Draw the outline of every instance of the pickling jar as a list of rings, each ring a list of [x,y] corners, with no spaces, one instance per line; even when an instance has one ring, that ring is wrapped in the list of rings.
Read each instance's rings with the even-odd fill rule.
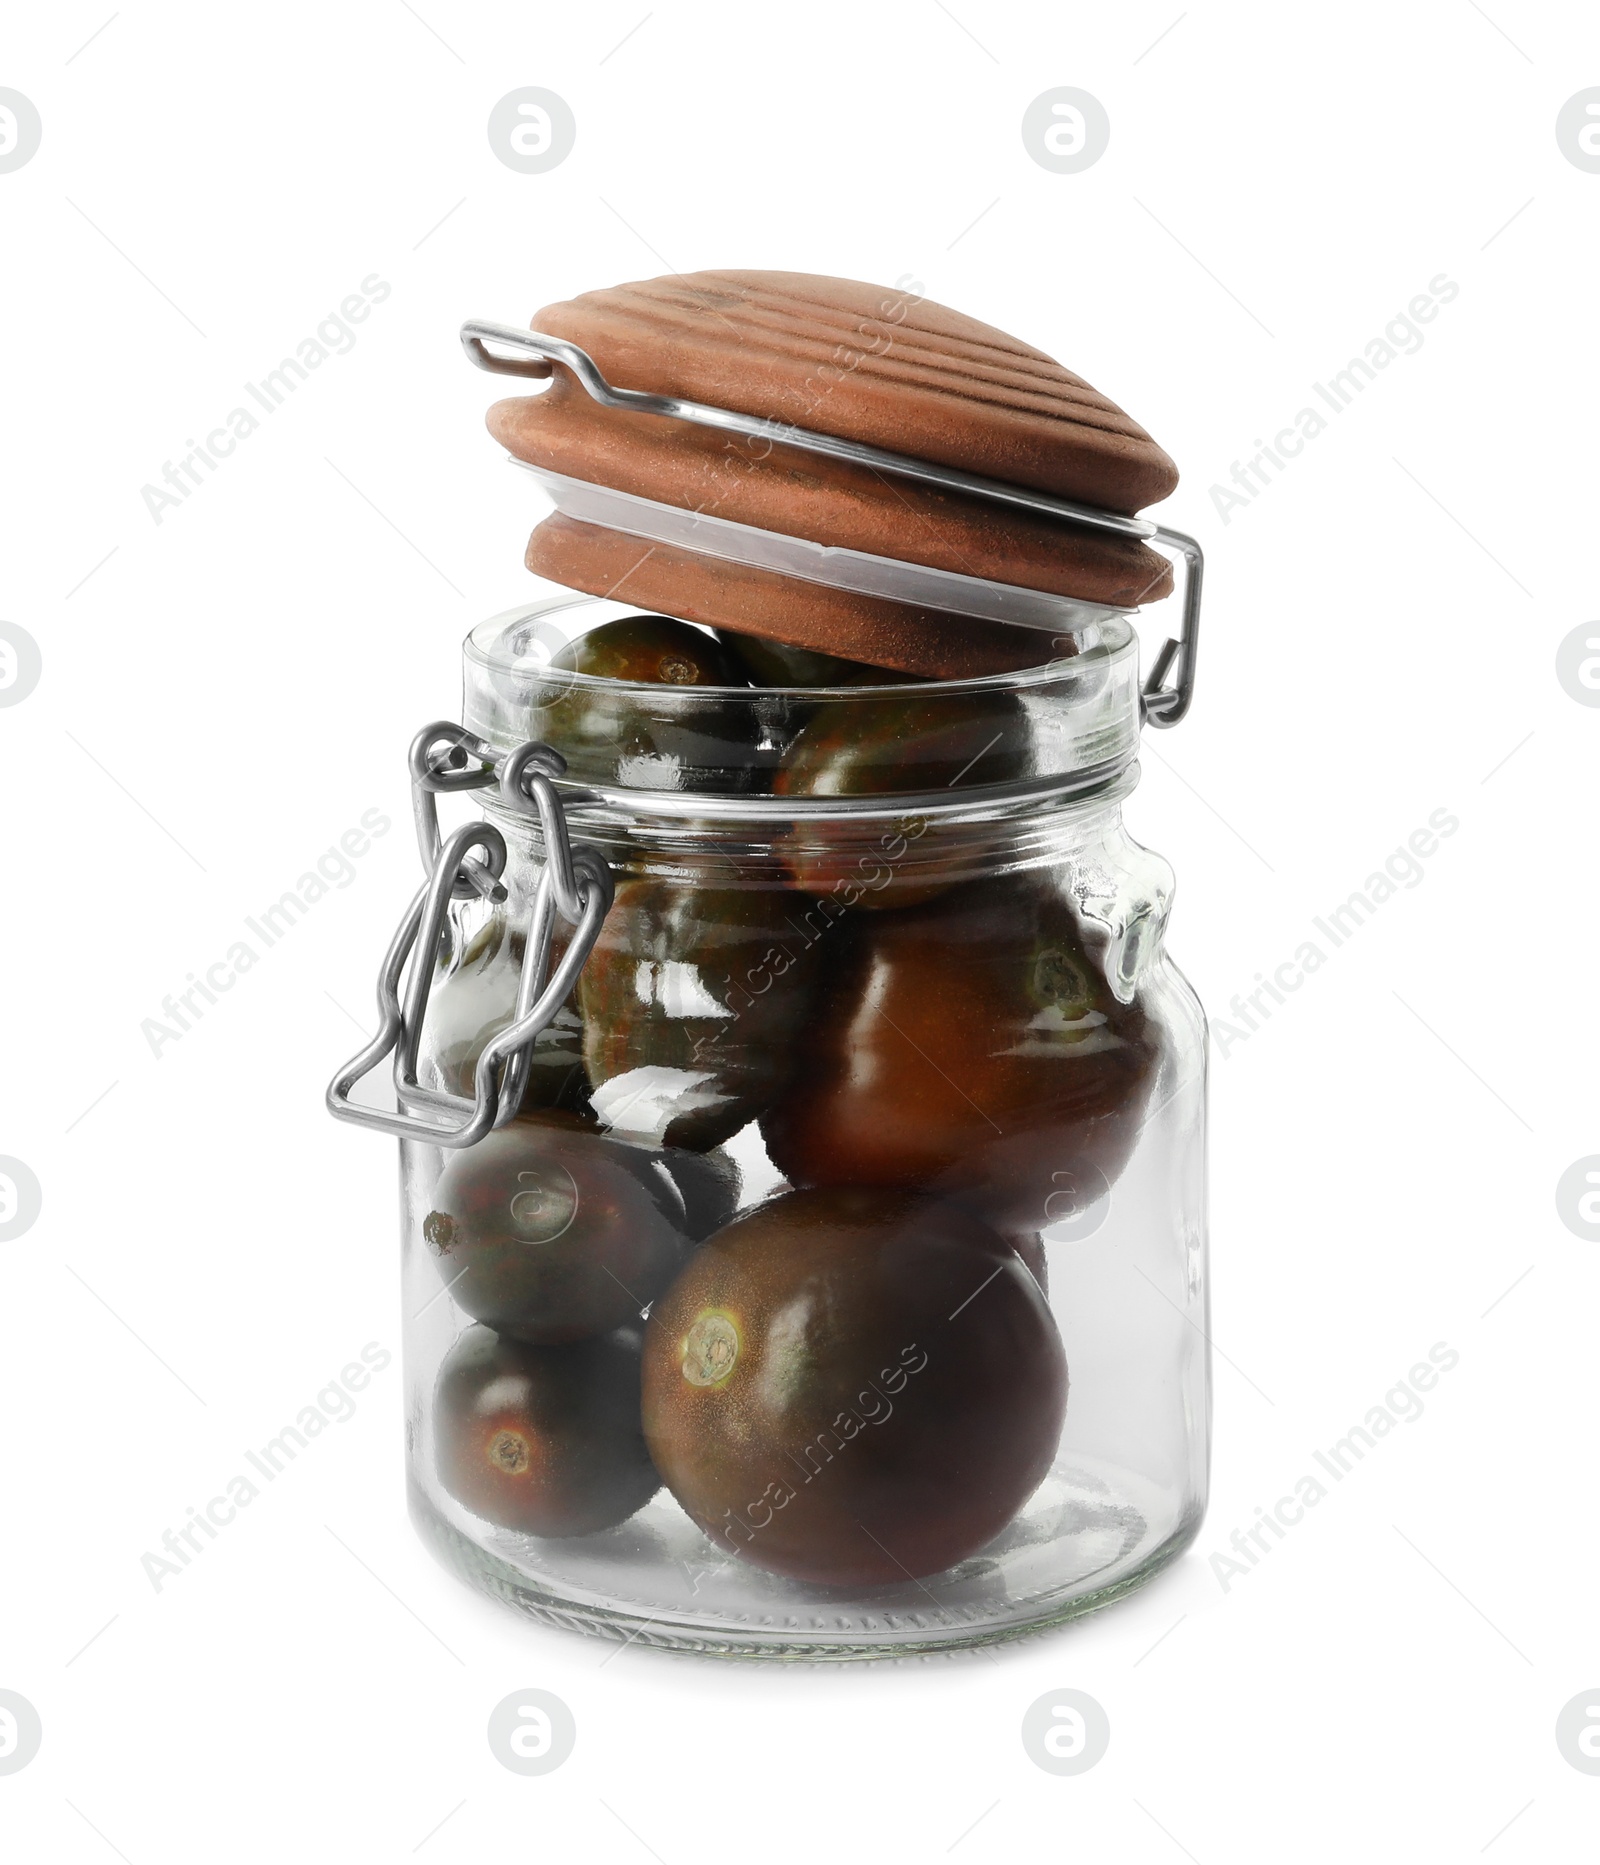
[[[567,595],[491,618],[467,638],[462,719],[419,732],[410,757],[426,880],[383,966],[384,1029],[329,1090],[334,1111],[400,1137],[408,1482],[415,1526],[448,1569],[536,1620],[645,1644],[759,1658],[868,1658],[1002,1640],[1084,1613],[1140,1585],[1190,1544],[1205,1508],[1210,1408],[1206,1302],[1205,1026],[1198,1000],[1165,949],[1173,873],[1124,828],[1142,719],[1137,642],[1127,614],[1090,608],[1043,666],[990,678],[837,688],[643,686],[551,667],[552,646],[630,609]],[[355,1102],[351,1085],[393,1051],[395,1110]],[[438,797],[476,800],[482,816],[441,832]]]

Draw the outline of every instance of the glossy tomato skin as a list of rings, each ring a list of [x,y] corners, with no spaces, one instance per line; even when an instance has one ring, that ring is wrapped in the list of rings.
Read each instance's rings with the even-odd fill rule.
[[[601,624],[572,639],[551,657],[551,667],[631,683],[710,687],[738,687],[748,684],[738,663],[719,640],[693,625],[661,615],[640,614]]]
[[[643,1424],[653,1460],[680,1505],[717,1544],[756,1565],[810,1584],[854,1588],[891,1586],[939,1572],[979,1551],[1014,1517],[1051,1466],[1066,1408],[1067,1370],[1059,1333],[1036,1283],[1010,1246],[960,1208],[899,1193],[859,1189],[783,1193],[704,1242],[652,1313],[645,1334]]]
[[[791,1076],[829,923],[807,923],[808,901],[785,889],[729,889],[707,881],[623,881],[579,980],[587,1075],[595,1108],[607,1125],[639,1137],[700,1153],[718,1145],[768,1108]]]
[[[501,1333],[532,1344],[553,1345],[594,1337],[636,1319],[674,1275],[688,1247],[682,1200],[644,1150],[610,1138],[578,1117],[549,1109],[516,1120],[449,1158],[435,1189],[422,1236],[453,1299],[466,1313]]]
[[[797,798],[840,798],[870,795],[905,795],[907,818],[886,834],[881,823],[864,823],[857,829],[838,819],[812,828],[799,819],[779,842],[797,888],[851,907],[897,908],[932,899],[955,883],[956,872],[938,861],[912,799],[1016,781],[1030,772],[1032,755],[1027,716],[1013,694],[982,690],[962,697],[911,688],[902,694],[822,701],[786,749],[772,783],[776,795]]]
[[[772,1163],[796,1186],[868,1185],[936,1189],[968,1200],[985,1221],[1011,1237],[1027,1237],[1071,1214],[1073,1194],[1088,1183],[1112,1184],[1132,1151],[1159,1063],[1159,1036],[1137,1004],[1121,1004],[1084,948],[1074,908],[1048,876],[1023,875],[967,884],[921,906],[842,920],[797,1075],[783,1098],[761,1121]]]
[[[568,775],[579,780],[665,790],[717,790],[749,787],[767,760],[759,748],[759,732],[749,705],[730,705],[706,689],[749,687],[736,661],[718,641],[697,627],[666,617],[641,615],[602,624],[566,644],[551,659],[532,718],[533,732],[568,758]],[[590,684],[590,678],[619,683],[613,686]]]
[[[435,1437],[438,1475],[445,1489],[474,1513],[502,1527],[541,1537],[576,1537],[613,1526],[635,1513],[661,1486],[643,1440],[640,1418],[640,1331],[626,1327],[594,1339],[565,1346],[530,1346],[479,1326],[468,1329],[452,1347],[440,1370],[435,1399]]]

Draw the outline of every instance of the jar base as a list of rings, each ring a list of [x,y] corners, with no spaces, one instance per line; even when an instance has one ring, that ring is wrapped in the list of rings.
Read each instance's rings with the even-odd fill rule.
[[[810,1663],[883,1660],[1009,1641],[1057,1626],[1111,1603],[1146,1583],[1192,1544],[1204,1513],[1202,1500],[1180,1509],[1171,1494],[1127,1474],[1081,1465],[1058,1465],[1021,1517],[988,1549],[948,1572],[861,1599],[796,1585],[736,1563],[704,1540],[664,1493],[632,1522],[581,1542],[543,1541],[490,1528],[429,1489],[413,1471],[409,1487],[410,1512],[420,1537],[449,1572],[538,1623],[630,1643],[706,1656]],[[703,1579],[719,1595],[714,1604],[694,1602]],[[659,1559],[641,1567],[639,1541],[646,1539]],[[603,1577],[635,1597],[595,1585]],[[584,1549],[611,1541],[592,1559]],[[1045,1556],[1050,1573],[1036,1571]]]

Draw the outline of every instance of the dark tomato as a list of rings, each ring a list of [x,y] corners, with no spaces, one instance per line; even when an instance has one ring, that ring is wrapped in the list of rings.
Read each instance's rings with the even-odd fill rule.
[[[1027,774],[1032,758],[1027,716],[1012,694],[982,691],[960,697],[912,689],[902,696],[843,698],[820,704],[789,746],[773,779],[775,794],[796,798],[902,794],[943,796],[950,791],[1009,782]],[[851,827],[835,820],[814,828],[797,821],[780,842],[797,885],[811,894],[833,897],[845,905],[881,908],[913,905],[946,890],[954,880],[920,839],[924,826],[909,808],[903,833],[885,833],[880,823]]]
[[[941,1571],[979,1551],[1014,1517],[1050,1468],[1066,1409],[1067,1371],[1062,1344],[1043,1295],[1013,1250],[964,1210],[892,1191],[794,1191],[760,1206],[704,1243],[653,1311],[645,1333],[643,1423],[653,1460],[679,1504],[716,1543],[754,1564],[811,1584],[858,1588],[890,1586]]]
[[[688,1247],[681,1200],[641,1149],[607,1137],[573,1116],[552,1110],[523,1117],[450,1157],[438,1181],[422,1233],[452,1298],[466,1313],[507,1335],[536,1344],[557,1344],[601,1334],[637,1317],[671,1279]]]
[[[842,920],[794,1083],[761,1123],[771,1160],[796,1186],[860,1184],[935,1188],[970,1198],[985,1220],[1012,1237],[1031,1235],[1073,1215],[1086,1188],[1114,1182],[1134,1144],[1158,1063],[1158,1039],[1139,1006],[1120,1003],[1083,947],[1074,909],[1047,879],[1024,876],[967,884],[924,906]]]
[[[748,684],[738,663],[718,640],[696,626],[661,615],[640,614],[601,624],[568,642],[550,660],[553,668],[630,683],[659,684],[680,687],[741,687]]]
[[[540,1537],[575,1537],[613,1526],[635,1513],[661,1486],[642,1437],[640,1418],[640,1334],[623,1328],[597,1339],[564,1346],[533,1346],[500,1337],[487,1327],[473,1327],[454,1344],[441,1368],[434,1404],[438,1478],[448,1492],[477,1515],[500,1526]]]
[[[759,748],[760,730],[748,705],[706,695],[705,688],[749,688],[737,663],[713,637],[692,625],[660,616],[634,616],[598,626],[559,649],[543,677],[532,721],[533,732],[568,758],[569,775],[580,780],[666,790],[747,788],[766,759]]]
[[[595,1110],[608,1128],[697,1153],[720,1144],[768,1107],[789,1078],[807,1020],[820,943],[829,927],[810,901],[787,890],[730,889],[712,883],[624,881],[578,982],[584,1029],[584,1056]]]

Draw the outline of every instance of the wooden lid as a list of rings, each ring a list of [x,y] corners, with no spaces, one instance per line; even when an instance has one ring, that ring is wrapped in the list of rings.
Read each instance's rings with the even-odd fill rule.
[[[1129,515],[1172,492],[1178,477],[1170,458],[1115,404],[1045,354],[963,314],[882,286],[796,273],[715,271],[616,286],[543,308],[532,327],[585,349],[613,386],[669,395],[856,441]],[[487,424],[512,456],[562,474],[773,532],[1121,608],[1160,598],[1172,588],[1167,559],[1138,541],[786,446],[668,418],[602,407],[563,369],[545,392],[495,403]],[[682,616],[853,659],[945,678],[1018,668],[1051,657],[1051,641],[1007,626],[834,592],[768,573],[736,574],[693,552],[657,553],[629,578],[625,596]],[[551,520],[534,535],[528,568],[594,591],[641,555],[636,539],[607,542],[599,527]]]
[[[1130,514],[1171,494],[1179,478],[1172,460],[1117,405],[1043,352],[964,314],[887,287],[808,274],[729,270],[627,283],[543,308],[532,327],[579,344],[614,385],[666,394],[794,424]]]

